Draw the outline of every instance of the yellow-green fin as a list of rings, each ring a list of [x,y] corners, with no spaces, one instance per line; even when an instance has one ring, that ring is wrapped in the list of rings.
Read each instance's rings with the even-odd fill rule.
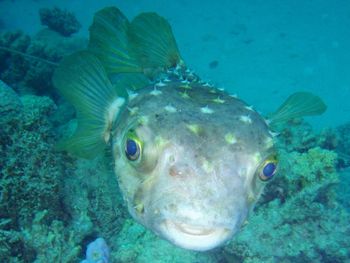
[[[139,15],[130,23],[120,10],[114,7],[109,7],[103,9],[95,14],[94,20],[90,30],[89,50],[99,58],[109,74],[130,73],[143,73],[148,77],[152,77],[160,71],[164,71],[168,68],[173,67],[179,64],[183,63],[180,56],[177,45],[170,26],[168,22],[163,18],[154,13],[143,13]]]
[[[59,144],[58,148],[67,150],[81,157],[89,158],[95,156],[104,149],[106,143],[109,139],[109,134],[112,124],[116,119],[124,106],[127,99],[125,96],[126,92],[122,87],[118,86],[118,89],[113,86],[108,78],[104,68],[100,61],[93,55],[86,51],[81,51],[65,58],[55,72],[53,79],[54,84],[60,92],[75,108],[77,112],[78,124],[77,130],[73,136]]]
[[[107,7],[95,13],[93,23],[90,28],[90,33],[89,50],[95,54],[102,62],[108,73],[119,73],[142,72],[137,60],[129,54],[128,30],[129,26],[129,22],[126,17],[122,14],[118,8],[112,7]]]
[[[130,48],[144,70],[162,68],[167,68],[176,66],[181,60],[180,54],[170,25],[166,20],[155,13],[140,13],[131,23],[129,33]]]
[[[320,97],[308,92],[298,92],[289,96],[285,102],[280,106],[276,112],[270,115],[268,119],[271,125],[275,125],[295,118],[299,118],[305,116],[315,115],[319,115],[326,111],[327,107]]]

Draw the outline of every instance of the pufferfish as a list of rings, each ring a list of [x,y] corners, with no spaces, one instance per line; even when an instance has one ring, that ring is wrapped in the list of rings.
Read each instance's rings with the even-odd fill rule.
[[[321,114],[327,108],[319,97],[303,92],[292,94],[281,107],[266,119],[241,100],[203,81],[188,68],[181,57],[170,26],[165,19],[154,13],[142,13],[130,22],[116,7],[109,7],[96,12],[90,31],[89,44],[87,50],[77,52],[64,59],[54,74],[54,84],[65,98],[76,107],[78,123],[76,133],[60,145],[80,157],[93,158],[109,147],[113,156],[115,173],[123,196],[132,217],[161,237],[182,248],[199,251],[206,251],[225,244],[240,230],[266,185],[274,176],[279,167],[271,127],[290,119],[307,115]]]

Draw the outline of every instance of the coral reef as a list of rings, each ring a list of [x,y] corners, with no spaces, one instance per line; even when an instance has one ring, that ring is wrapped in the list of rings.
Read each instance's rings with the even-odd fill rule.
[[[56,63],[65,55],[85,46],[85,40],[67,38],[46,28],[32,38],[20,32],[6,32],[0,35],[0,46],[41,58],[36,59],[0,49],[0,79],[11,85],[12,89],[0,81],[0,262],[78,262],[84,259],[93,262],[90,254],[93,243],[101,250],[101,243],[94,243],[97,237],[103,237],[111,251],[109,258],[110,262],[285,262],[346,262],[350,257],[349,195],[350,167],[350,123],[334,129],[326,129],[317,134],[306,121],[296,120],[280,128],[280,136],[276,138],[280,151],[279,176],[268,185],[248,224],[226,247],[205,253],[192,252],[177,248],[156,236],[130,218],[118,189],[118,183],[113,173],[109,156],[102,156],[93,160],[81,160],[55,150],[55,145],[62,135],[71,134],[75,126],[75,113],[73,108],[62,100],[54,91],[51,81],[54,65],[50,66],[44,59]]]
[[[339,142],[336,147],[336,150],[339,156],[339,165],[341,168],[345,168],[350,166],[350,122],[349,122],[342,125],[337,128],[336,137],[337,135],[336,140]]]
[[[0,81],[0,113],[1,117],[0,150],[0,262],[74,262],[73,258],[81,257],[83,245],[100,232],[108,236],[109,232],[118,230],[117,224],[121,228],[121,222],[124,212],[117,213],[112,209],[124,211],[116,208],[121,203],[116,200],[111,200],[115,195],[109,195],[110,187],[117,189],[117,185],[110,182],[110,172],[101,180],[102,174],[98,161],[91,163],[86,167],[88,162],[78,161],[62,153],[56,152],[54,148],[57,138],[51,118],[57,109],[55,104],[50,98],[30,95],[19,96],[10,88]],[[84,189],[84,183],[89,180],[88,186]],[[80,176],[73,177],[79,172]]]
[[[249,223],[227,246],[205,253],[187,251],[176,247],[158,237],[130,218],[118,189],[117,180],[113,174],[109,156],[102,156],[93,160],[80,160],[61,152],[55,151],[54,146],[60,136],[71,133],[75,126],[74,112],[68,105],[61,103],[57,106],[53,100],[44,96],[24,95],[20,96],[1,81],[0,84],[0,262],[78,262],[84,259],[91,263],[95,259],[90,252],[98,248],[101,253],[92,254],[101,256],[105,246],[94,242],[98,237],[103,237],[111,252],[107,262],[289,262],[344,262],[349,259],[350,228],[348,224],[350,208],[348,204],[349,188],[343,184],[349,181],[349,170],[343,169],[340,175],[337,171],[339,158],[337,153],[340,139],[347,143],[348,139],[347,126],[332,130],[327,130],[317,134],[305,122],[295,122],[282,129],[278,141],[280,152],[279,176],[268,185],[264,194],[250,218]]]
[[[39,32],[35,36],[31,37],[19,31],[11,32],[13,31],[0,33],[0,78],[22,94],[28,94],[45,95],[49,96],[54,100],[58,99],[58,95],[54,89],[51,80],[54,69],[62,57],[86,46],[85,40],[78,38],[66,38],[53,31],[47,29]]]
[[[297,122],[295,126],[287,128],[281,133],[280,144],[280,169],[279,174],[273,182],[268,185],[264,195],[258,204],[255,212],[250,218],[249,223],[233,241],[223,250],[228,262],[344,262],[350,258],[349,246],[350,242],[350,227],[346,222],[350,220],[350,215],[337,200],[337,195],[339,184],[339,175],[336,170],[338,159],[336,152],[321,148],[317,145],[329,146],[324,138],[329,138],[323,133],[318,137],[309,129],[304,129],[308,125]],[[304,134],[304,138],[295,135]]]
[[[50,29],[59,33],[63,36],[67,37],[79,31],[81,27],[81,25],[78,21],[74,15],[66,10],[64,10],[60,9],[56,7],[51,9],[47,8],[43,8],[39,10],[40,19],[43,26],[44,25],[45,25]]]

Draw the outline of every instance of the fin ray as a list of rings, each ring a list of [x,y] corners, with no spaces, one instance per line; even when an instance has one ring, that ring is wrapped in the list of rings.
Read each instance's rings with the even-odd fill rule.
[[[128,45],[128,38],[127,33],[129,25],[129,22],[125,16],[115,7],[108,7],[99,11],[95,14],[93,23],[90,28],[90,33],[89,50],[95,54],[102,62],[108,73],[138,72],[142,71],[138,64],[137,60],[129,54]]]
[[[169,23],[162,17],[154,13],[143,13],[134,18],[130,25],[129,35],[128,33],[131,48],[139,62],[144,69],[153,68],[153,69],[160,68],[167,68],[175,66],[181,61],[181,59],[178,48]]]
[[[308,92],[296,92],[288,97],[286,101],[281,105],[275,113],[271,114],[268,119],[271,125],[273,125],[290,120],[290,119],[304,117],[302,116],[319,115],[326,111],[327,107],[320,97]]]
[[[79,156],[88,158],[92,157],[104,149],[105,143],[111,124],[110,122],[114,121],[120,110],[127,98],[121,96],[120,94],[126,94],[122,87],[118,86],[118,89],[112,85],[100,61],[93,55],[86,51],[81,51],[65,58],[55,72],[53,79],[54,84],[60,92],[69,102],[75,106],[77,112],[78,126],[75,134],[70,138],[59,144],[58,148],[70,151]],[[112,116],[109,116],[112,106],[119,98],[119,107],[115,108]]]

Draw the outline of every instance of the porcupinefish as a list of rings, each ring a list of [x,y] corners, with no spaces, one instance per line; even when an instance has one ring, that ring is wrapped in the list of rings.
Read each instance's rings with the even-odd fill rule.
[[[77,109],[78,126],[75,135],[62,143],[63,147],[81,157],[92,158],[109,146],[113,154],[115,173],[130,214],[139,222],[161,237],[182,248],[200,251],[208,250],[224,244],[238,232],[261,194],[267,182],[274,177],[279,166],[271,126],[289,119],[306,115],[321,114],[326,108],[321,99],[314,95],[300,92],[291,95],[281,107],[266,119],[241,100],[200,80],[198,76],[189,70],[181,57],[170,26],[166,20],[154,13],[142,13],[130,22],[117,8],[109,7],[96,12],[91,28],[88,49],[71,55],[64,59],[54,74],[54,83],[62,95]]]

